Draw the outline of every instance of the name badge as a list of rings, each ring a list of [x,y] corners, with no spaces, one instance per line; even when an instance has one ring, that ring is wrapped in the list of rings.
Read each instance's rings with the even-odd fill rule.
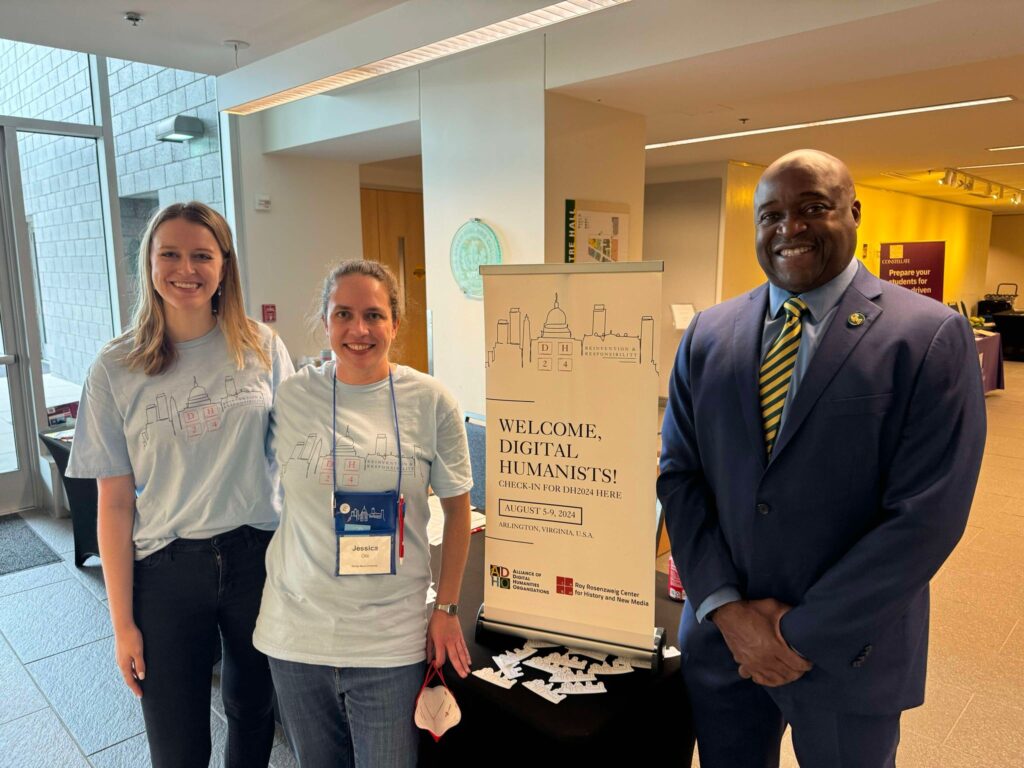
[[[388,535],[379,536],[373,535],[338,535],[338,576],[388,574],[393,573],[392,566],[393,537]]]
[[[402,555],[404,520],[404,500],[396,491],[367,492],[335,491],[333,515],[337,550],[336,576],[359,575],[392,575],[396,573],[396,549],[400,560]]]

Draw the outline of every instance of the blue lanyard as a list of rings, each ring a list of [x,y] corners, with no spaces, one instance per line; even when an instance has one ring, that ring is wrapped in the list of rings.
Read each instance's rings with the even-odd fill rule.
[[[337,389],[337,362],[332,376],[333,384],[332,401],[332,492],[337,490],[336,473],[337,462],[336,457],[336,423],[337,407],[336,403]],[[393,411],[396,436],[398,460],[398,483],[395,493],[401,495],[402,461],[401,444],[397,411],[397,406],[394,389],[392,373],[389,366],[389,386]]]

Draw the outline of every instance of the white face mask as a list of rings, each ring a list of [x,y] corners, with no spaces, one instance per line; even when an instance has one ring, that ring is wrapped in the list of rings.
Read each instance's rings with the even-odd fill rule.
[[[461,721],[461,710],[438,669],[430,665],[416,702],[414,714],[414,721],[418,728],[428,731],[437,742],[442,735]],[[430,687],[426,686],[435,675],[441,680],[441,685]]]

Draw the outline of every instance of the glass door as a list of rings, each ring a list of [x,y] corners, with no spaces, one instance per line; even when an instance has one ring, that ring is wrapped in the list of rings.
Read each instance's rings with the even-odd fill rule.
[[[37,504],[35,467],[42,467],[36,432],[61,430],[72,426],[85,376],[98,351],[114,335],[114,315],[117,305],[110,278],[110,244],[106,227],[97,137],[64,134],[57,125],[47,125],[45,131],[23,130],[13,126],[3,127],[3,197],[0,214],[4,220],[2,310],[4,363],[0,377],[0,514]]]
[[[3,152],[3,134],[0,130],[0,515],[27,508],[34,505],[33,476],[31,469],[33,440],[30,435],[28,414],[27,359],[19,344],[18,321],[21,309],[16,302],[16,270],[7,186]]]
[[[21,283],[23,293],[32,295],[35,318],[31,339],[38,338],[39,379],[51,421],[58,420],[60,411],[77,404],[89,367],[104,344],[113,337],[115,303],[109,272],[110,263],[96,138],[17,130],[16,135],[21,204],[13,206],[25,223],[20,241],[30,264]],[[59,430],[60,424],[46,424]]]

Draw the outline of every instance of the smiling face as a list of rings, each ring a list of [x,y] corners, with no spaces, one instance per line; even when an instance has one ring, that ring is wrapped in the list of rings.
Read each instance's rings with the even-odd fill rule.
[[[212,232],[204,226],[181,218],[167,220],[159,225],[153,234],[150,251],[150,262],[153,287],[163,300],[164,308],[169,323],[198,316],[211,317],[211,301],[223,278],[224,256]]]
[[[757,258],[770,283],[796,294],[807,292],[828,282],[845,269],[855,253],[860,214],[860,203],[856,200],[852,180],[846,167],[836,158],[821,152],[804,150],[781,157],[767,169],[761,178],[754,196]]]
[[[346,384],[368,384],[387,378],[390,368],[388,353],[399,326],[391,312],[388,293],[384,284],[375,278],[364,274],[347,274],[337,280],[328,300],[324,323],[331,347],[337,359],[337,378]]]

